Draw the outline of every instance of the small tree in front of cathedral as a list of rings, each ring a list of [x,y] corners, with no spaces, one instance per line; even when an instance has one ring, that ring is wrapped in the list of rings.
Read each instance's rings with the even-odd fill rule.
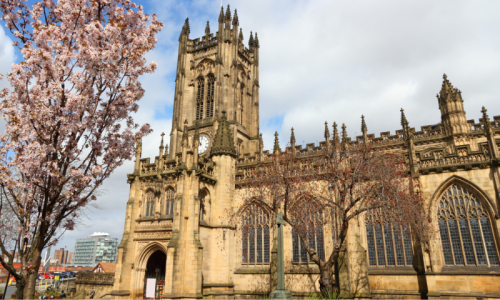
[[[341,141],[335,125],[333,139],[329,139],[320,147],[304,152],[295,151],[293,132],[292,133],[292,147],[281,153],[276,138],[274,154],[268,157],[260,157],[260,163],[244,169],[237,179],[237,185],[243,198],[241,205],[232,217],[236,220],[241,220],[244,244],[250,231],[250,239],[256,236],[255,232],[246,228],[255,228],[255,224],[275,225],[273,221],[278,211],[283,212],[285,222],[292,227],[293,252],[293,261],[299,263],[314,263],[320,268],[320,290],[323,296],[327,297],[336,291],[333,278],[335,265],[345,248],[350,226],[356,220],[376,221],[411,233],[413,237],[417,241],[429,234],[428,222],[425,217],[422,199],[419,194],[418,180],[410,176],[409,167],[401,153],[394,153],[365,140],[365,142],[351,143],[343,126]],[[325,252],[325,242],[329,234],[334,244],[328,247],[331,251]],[[244,258],[250,254],[243,253]]]
[[[126,160],[131,159],[135,151],[135,143],[151,131],[148,124],[139,126],[130,115],[138,110],[138,102],[145,93],[138,80],[141,75],[154,72],[157,66],[154,62],[147,64],[144,55],[155,47],[157,34],[164,25],[155,17],[144,14],[143,8],[129,0],[46,0],[37,2],[30,9],[25,0],[0,1],[1,18],[17,40],[13,44],[19,48],[23,61],[12,65],[12,72],[6,75],[11,88],[1,91],[0,113],[6,124],[5,134],[0,135],[0,189],[4,207],[8,206],[14,221],[9,224],[2,221],[0,231],[9,230],[8,239],[0,238],[0,263],[15,277],[18,299],[34,297],[35,286],[43,249],[50,244],[55,244],[59,235],[66,230],[72,230],[86,207],[96,199],[96,192],[106,178]],[[8,251],[12,243],[16,244],[21,264],[20,270],[14,268],[12,255]]]

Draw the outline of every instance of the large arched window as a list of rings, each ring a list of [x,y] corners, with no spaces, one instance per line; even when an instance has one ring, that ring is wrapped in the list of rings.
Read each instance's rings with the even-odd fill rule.
[[[395,222],[393,223],[376,221],[376,219],[371,218],[367,221],[366,228],[368,251],[369,266],[413,266],[413,253],[410,233],[408,229]]]
[[[196,119],[198,120],[203,118],[203,114],[204,110],[203,109],[205,82],[203,77],[199,77],[201,78],[198,78],[198,87],[196,101]]]
[[[270,242],[269,219],[268,214],[261,208],[257,206],[249,206],[242,217],[242,264],[270,264]]]
[[[165,214],[168,215],[173,215],[173,211],[174,197],[175,193],[173,187],[172,189],[171,187],[166,190],[165,195],[166,202],[165,209]]]
[[[147,217],[154,216],[154,207],[155,199],[154,194],[152,191],[148,191],[146,195],[146,209],[145,216]]]
[[[312,248],[316,251],[319,258],[324,261],[325,260],[323,228],[322,215],[319,211],[302,217],[303,221],[298,223],[292,230],[293,263],[307,263],[312,262],[300,238],[298,230],[301,230],[305,235],[309,245]]]
[[[464,187],[453,183],[442,195],[438,203],[438,222],[444,257],[445,265],[465,265],[469,266],[484,265],[499,265],[498,255],[488,214],[477,197]]]
[[[208,78],[207,85],[207,98],[206,113],[206,117],[213,117],[214,105],[214,100],[215,82],[215,78],[211,73]]]

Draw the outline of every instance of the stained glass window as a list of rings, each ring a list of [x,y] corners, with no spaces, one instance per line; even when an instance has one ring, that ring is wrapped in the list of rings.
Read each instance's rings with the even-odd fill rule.
[[[196,119],[198,120],[203,118],[203,114],[204,110],[203,111],[205,83],[203,76],[198,79],[198,86],[196,98]]]
[[[325,259],[324,245],[323,226],[322,217],[319,212],[310,218],[310,222],[307,222],[301,226],[300,231],[301,229],[304,233],[309,246],[310,247],[315,250],[319,258],[324,261]],[[299,230],[298,228],[293,228],[292,234],[293,263],[307,263],[312,262],[305,248],[297,230]]]
[[[168,215],[172,215],[173,213],[174,195],[175,193],[173,189],[172,188],[168,188],[165,193],[166,202],[165,209],[165,214]]]
[[[384,222],[383,226],[379,222],[371,220],[368,221],[366,226],[368,249],[368,258],[370,266],[409,266],[413,265],[413,253],[410,232],[397,223]]]
[[[485,209],[475,195],[466,188],[457,184],[453,184],[444,192],[439,201],[438,208],[439,228],[445,262],[446,265],[464,265],[468,266],[485,265],[499,265],[498,255],[489,219]]]
[[[270,264],[270,244],[269,221],[268,215],[261,208],[253,206],[247,209],[242,218],[242,264]]]

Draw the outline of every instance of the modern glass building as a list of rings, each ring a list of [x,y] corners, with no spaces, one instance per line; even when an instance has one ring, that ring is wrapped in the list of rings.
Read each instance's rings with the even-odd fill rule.
[[[97,232],[83,239],[77,239],[75,246],[72,264],[77,265],[87,265],[94,266],[100,262],[116,262],[118,241],[118,238],[113,238],[107,233]]]

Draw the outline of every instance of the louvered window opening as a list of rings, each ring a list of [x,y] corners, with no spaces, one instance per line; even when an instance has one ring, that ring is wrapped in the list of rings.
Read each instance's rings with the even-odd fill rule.
[[[173,215],[174,195],[175,193],[173,189],[169,188],[168,190],[167,188],[165,195],[166,201],[165,210],[165,214],[169,216],[172,215]]]
[[[399,266],[413,266],[413,254],[410,231],[397,223],[390,224],[389,222],[382,223],[369,221],[366,226],[369,265],[374,267]]]
[[[320,213],[313,216],[311,222],[308,222],[304,229],[306,233],[306,238],[310,247],[316,251],[319,258],[324,261],[325,260],[324,243],[323,226],[322,221],[322,217]],[[296,228],[292,228],[292,240],[293,258],[292,263],[303,264],[313,263],[305,248]]]
[[[249,265],[261,265],[270,263],[270,240],[269,217],[261,208],[252,208],[245,214],[242,220],[242,264]]]
[[[456,266],[484,266],[499,265],[498,253],[494,239],[489,217],[486,211],[477,197],[464,187],[453,183],[442,195],[438,205],[438,222],[444,257],[445,265]]]
[[[205,85],[204,78],[199,78],[198,81],[198,87],[196,101],[196,119],[198,120],[203,118],[203,112],[204,112],[203,108]]]
[[[145,216],[147,217],[154,216],[154,194],[153,192],[149,192],[147,193],[146,206],[146,211]]]
[[[215,82],[215,78],[212,74],[208,77],[207,88],[207,98],[206,113],[206,117],[213,117],[214,109],[214,100]]]

